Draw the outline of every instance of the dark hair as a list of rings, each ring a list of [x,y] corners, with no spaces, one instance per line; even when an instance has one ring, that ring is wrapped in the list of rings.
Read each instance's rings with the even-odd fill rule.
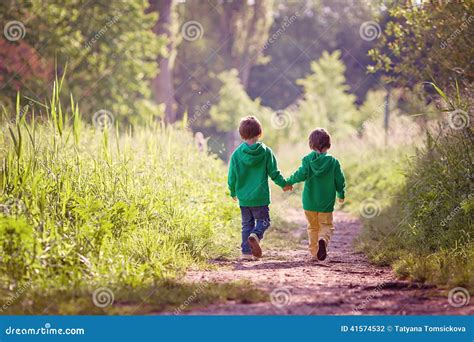
[[[251,139],[255,137],[258,137],[262,132],[262,128],[261,124],[257,118],[253,116],[247,116],[249,117],[242,118],[239,127],[239,132],[241,136],[242,139],[246,140]]]
[[[327,131],[322,128],[318,128],[311,132],[311,133],[309,137],[309,147],[313,150],[321,151],[325,148],[330,148],[331,146],[331,137]]]

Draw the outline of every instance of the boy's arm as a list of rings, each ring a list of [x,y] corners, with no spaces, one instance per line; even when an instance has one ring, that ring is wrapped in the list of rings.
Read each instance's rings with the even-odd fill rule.
[[[233,156],[232,156],[229,164],[228,175],[228,186],[230,193],[231,197],[234,198],[236,197],[236,193],[235,189],[236,183],[235,164],[235,162]]]
[[[279,169],[278,168],[277,161],[272,151],[270,149],[270,155],[267,161],[267,173],[274,183],[283,188],[287,185],[287,184]]]
[[[307,169],[308,171],[307,165],[306,167],[305,163],[303,159],[302,164],[298,169],[297,171],[296,171],[286,180],[288,184],[292,185],[306,180],[308,174]]]
[[[345,177],[339,162],[337,162],[335,170],[335,184],[337,197],[340,199],[344,199],[345,197]]]

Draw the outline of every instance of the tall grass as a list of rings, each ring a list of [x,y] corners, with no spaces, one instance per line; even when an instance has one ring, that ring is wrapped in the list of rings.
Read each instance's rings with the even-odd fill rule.
[[[381,264],[392,264],[396,273],[401,277],[441,284],[464,286],[468,288],[474,288],[474,201],[471,188],[473,138],[464,136],[468,131],[462,132],[449,130],[438,133],[434,138],[428,134],[425,147],[418,150],[414,158],[404,167],[405,177],[399,188],[392,192],[392,198],[377,217],[365,220],[365,228],[359,242],[359,247],[375,262]]]
[[[78,106],[72,98],[67,111],[59,99],[62,80],[56,80],[51,99],[42,105],[48,116],[39,118],[29,109],[21,108],[21,98],[17,98],[17,111],[13,122],[4,121],[0,143],[0,158],[2,162],[0,172],[0,246],[2,253],[0,260],[0,282],[10,289],[26,282],[39,289],[69,289],[102,285],[117,286],[142,286],[179,275],[190,265],[203,262],[206,258],[229,254],[238,229],[229,224],[236,214],[236,206],[226,198],[225,169],[221,161],[205,152],[199,152],[188,132],[153,122],[145,128],[136,128],[121,132],[117,129],[99,131],[81,121]],[[10,119],[11,113],[3,112]]]
[[[380,210],[374,217],[364,218],[364,229],[358,243],[359,248],[367,254],[372,261],[386,265],[391,264],[398,275],[404,278],[452,286],[459,285],[474,290],[474,200],[472,192],[472,185],[474,140],[468,106],[459,95],[452,99],[435,86],[444,100],[449,114],[438,119],[438,127],[427,132],[423,143],[416,149],[411,157],[404,160],[398,172],[386,168],[387,163],[381,162],[385,159],[391,165],[400,160],[400,148],[388,153],[382,158],[376,154],[367,163],[372,166],[373,178],[365,178],[357,188],[356,194],[361,194],[371,186],[378,193],[384,191],[379,202]],[[465,126],[458,126],[450,116],[461,108]],[[391,173],[383,186],[377,186],[378,182],[370,182],[381,175]]]

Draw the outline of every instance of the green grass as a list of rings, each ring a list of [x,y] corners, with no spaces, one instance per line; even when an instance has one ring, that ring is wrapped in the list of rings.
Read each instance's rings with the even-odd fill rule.
[[[367,254],[371,261],[379,265],[391,265],[398,276],[412,280],[450,286],[463,286],[470,289],[474,289],[474,250],[473,246],[474,226],[474,204],[468,175],[472,174],[472,160],[473,142],[470,127],[462,131],[445,130],[437,134],[435,138],[428,136],[423,148],[413,152],[410,158],[405,157],[406,149],[387,150],[382,153],[371,152],[371,157],[362,164],[348,164],[347,173],[351,186],[348,191],[354,201],[349,209],[360,214],[360,206],[369,195],[375,199],[380,209],[375,217],[369,218],[362,217],[364,228],[357,242],[357,248]]]
[[[94,296],[94,292],[82,289],[73,291],[67,290],[58,291],[44,289],[40,292],[34,292],[27,290],[17,298],[14,292],[4,290],[0,292],[1,303],[13,303],[6,306],[4,310],[0,307],[0,315],[70,315],[74,314],[85,315],[137,315],[165,313],[170,314],[186,314],[189,310],[204,308],[211,304],[224,303],[229,300],[244,304],[268,301],[268,294],[256,288],[247,281],[242,281],[222,284],[216,283],[183,283],[173,280],[162,280],[151,286],[145,287],[125,287],[110,289],[113,294],[113,300],[106,293],[101,301],[100,295]],[[99,303],[103,308],[94,304],[94,297]]]
[[[5,295],[20,288],[25,283],[29,284],[28,291],[36,303],[47,303],[49,289],[55,293],[61,293],[59,299],[74,299],[77,293],[92,293],[97,287],[107,286],[120,294],[125,288],[130,296],[135,296],[133,289],[149,289],[164,281],[178,280],[191,265],[206,267],[206,259],[235,256],[238,250],[240,230],[238,207],[227,196],[225,165],[213,155],[198,151],[189,132],[175,128],[151,123],[148,127],[99,131],[81,121],[77,104],[72,100],[67,112],[59,101],[60,86],[56,83],[52,98],[45,106],[47,114],[35,116],[30,112],[20,117],[20,99],[18,98],[16,121],[2,123],[2,135],[0,140],[0,246],[2,253],[0,260],[0,276],[1,290]],[[59,306],[54,312],[64,312]],[[76,312],[82,312],[79,304]]]

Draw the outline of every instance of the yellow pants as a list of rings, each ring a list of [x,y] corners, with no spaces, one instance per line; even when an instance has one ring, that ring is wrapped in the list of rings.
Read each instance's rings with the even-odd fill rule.
[[[316,256],[318,251],[318,245],[319,239],[323,239],[326,243],[326,247],[327,246],[334,230],[333,221],[333,212],[324,212],[306,211],[305,209],[305,215],[307,219],[308,223],[307,229],[308,231],[309,245],[309,249],[312,256]]]

